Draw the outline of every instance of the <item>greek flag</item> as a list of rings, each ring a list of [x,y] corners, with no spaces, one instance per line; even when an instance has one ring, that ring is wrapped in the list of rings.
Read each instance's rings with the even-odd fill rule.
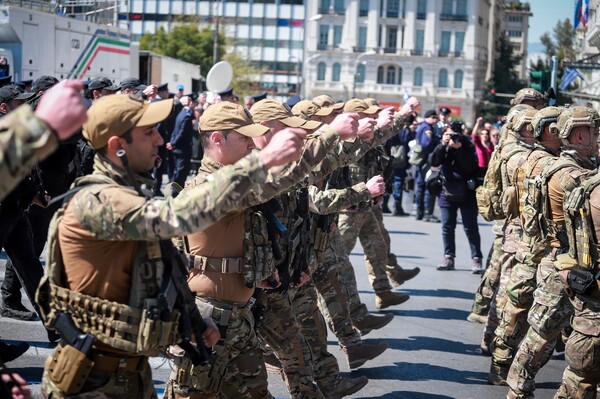
[[[568,68],[568,69],[563,75],[560,83],[559,88],[561,91],[565,91],[575,79],[579,77],[583,80],[584,80],[580,73],[574,68]]]

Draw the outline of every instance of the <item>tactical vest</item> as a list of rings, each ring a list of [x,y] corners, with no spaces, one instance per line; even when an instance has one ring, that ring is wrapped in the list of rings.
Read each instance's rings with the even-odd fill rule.
[[[55,214],[50,224],[48,242],[48,267],[36,294],[36,301],[40,308],[42,318],[46,327],[52,329],[59,313],[64,312],[70,315],[76,327],[84,333],[90,333],[99,341],[111,347],[138,355],[155,356],[166,350],[168,346],[179,342],[178,329],[179,311],[172,309],[157,318],[154,311],[158,306],[158,298],[161,291],[165,266],[159,242],[142,242],[134,259],[131,280],[131,285],[128,304],[119,303],[73,291],[65,287],[64,274],[64,266],[58,239],[58,227],[64,215],[67,204],[64,204]],[[97,175],[89,175],[75,181],[75,188],[89,190],[96,194],[109,187],[123,187],[107,176]]]
[[[536,176],[532,176],[523,180],[523,193],[520,198],[523,218],[524,223],[523,228],[527,235],[544,240],[554,238],[561,228],[556,222],[552,220],[548,194],[548,183],[552,176],[560,170],[570,166],[578,166],[576,162],[569,158],[545,157],[538,160],[543,172]]]
[[[584,183],[571,191],[566,198],[564,205],[566,230],[569,242],[569,255],[574,259],[576,259],[579,266],[588,269],[597,269],[600,258],[590,213],[590,205],[589,201],[591,192],[600,185],[600,175],[597,174],[592,177],[584,181]]]
[[[503,157],[501,153],[505,145],[497,147],[492,154],[484,179],[483,185],[479,186],[476,190],[476,195],[478,210],[484,219],[488,221],[499,220],[507,218],[506,212],[507,204],[515,199],[505,198],[505,191],[510,185],[507,169],[507,161],[514,155],[527,150],[527,148],[515,143],[505,143],[512,146]]]
[[[281,209],[281,205],[275,198],[267,202],[244,210],[244,227],[243,258],[237,259],[222,258],[221,259],[190,255],[189,246],[184,236],[183,240],[184,250],[190,261],[190,267],[202,270],[220,271],[224,273],[243,273],[245,285],[249,288],[255,287],[261,281],[272,275],[275,268],[275,259],[282,256],[276,253],[278,248],[274,251],[274,242],[276,231],[281,231],[274,213]],[[198,176],[188,183],[190,188],[206,182],[206,176]]]

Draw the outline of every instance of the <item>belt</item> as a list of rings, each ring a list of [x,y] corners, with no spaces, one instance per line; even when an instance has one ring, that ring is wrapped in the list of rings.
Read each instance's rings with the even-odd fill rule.
[[[128,371],[142,371],[148,364],[148,358],[145,356],[123,357],[93,353],[92,355],[92,359],[94,363],[94,368],[104,371],[115,372],[122,368]]]
[[[196,301],[199,306],[199,309],[203,317],[211,317],[215,320],[222,326],[227,326],[230,319],[235,318],[239,318],[250,310],[251,305],[254,301],[249,301],[243,304],[228,303],[223,301],[209,299],[196,297]]]
[[[188,257],[190,267],[204,271],[212,271],[224,273],[242,273],[244,266],[244,259],[241,257],[232,258],[210,257],[199,256],[190,254]]]

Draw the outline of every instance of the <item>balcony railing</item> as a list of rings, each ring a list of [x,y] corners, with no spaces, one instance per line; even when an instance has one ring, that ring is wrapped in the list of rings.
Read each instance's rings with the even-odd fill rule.
[[[389,18],[399,18],[399,12],[397,11],[387,11],[386,13],[386,17]]]
[[[448,51],[450,50],[439,50],[438,52],[438,56],[441,57],[448,57],[450,52]]]
[[[468,16],[466,15],[452,14],[442,14],[444,13],[440,14],[440,20],[455,21],[462,21],[467,22],[468,20]]]
[[[422,49],[413,49],[415,50],[411,50],[411,55],[414,56],[423,56],[424,54],[424,50]]]
[[[353,52],[357,52],[359,53],[366,52],[366,46],[354,46],[353,48]]]
[[[395,54],[397,51],[397,47],[384,47],[383,50],[384,53],[387,54]]]

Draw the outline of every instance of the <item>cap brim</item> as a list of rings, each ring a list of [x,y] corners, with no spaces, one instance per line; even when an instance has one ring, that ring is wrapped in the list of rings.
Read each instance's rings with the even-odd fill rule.
[[[146,126],[156,124],[162,121],[167,118],[170,114],[172,110],[173,106],[173,101],[164,100],[160,101],[154,102],[149,103],[144,113],[140,119],[135,126]]]
[[[26,101],[29,100],[35,96],[35,93],[32,93],[26,92],[20,94],[13,99],[18,100]]]
[[[119,85],[113,85],[103,88],[104,90],[111,91],[118,91],[119,89]]]
[[[343,108],[345,104],[345,102],[339,102],[341,103],[336,103],[332,105],[332,107],[334,110],[338,110]]]
[[[287,126],[290,127],[300,127],[304,125],[307,121],[306,119],[301,118],[297,116],[291,116],[278,120]]]
[[[268,127],[260,125],[261,124],[251,124],[240,127],[232,129],[243,135],[249,137],[258,137],[263,135],[269,131],[270,130]]]
[[[381,110],[380,109],[378,106],[372,105],[374,106],[371,106],[365,110],[360,112],[367,114],[374,114]]]
[[[315,115],[320,116],[327,116],[331,114],[334,110],[334,108],[326,107],[327,108],[322,108],[318,110],[315,114]]]
[[[307,120],[304,124],[300,126],[302,129],[309,130],[313,130],[318,128],[324,123],[317,121]]]

